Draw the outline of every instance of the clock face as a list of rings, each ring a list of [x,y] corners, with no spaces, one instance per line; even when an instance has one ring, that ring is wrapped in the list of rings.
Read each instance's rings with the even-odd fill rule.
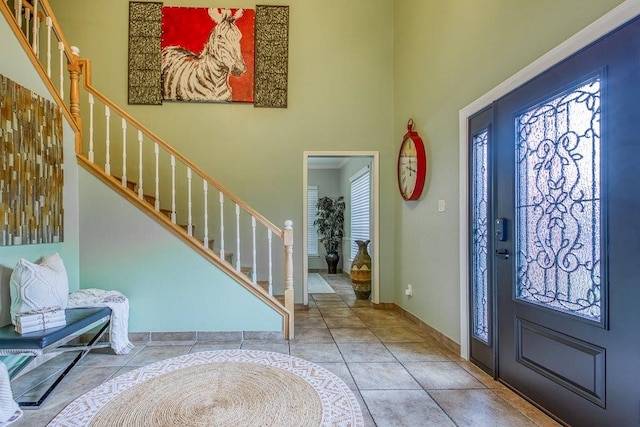
[[[414,142],[411,138],[407,138],[403,142],[400,149],[398,170],[399,176],[399,185],[402,196],[407,200],[411,199],[417,184],[418,168],[418,159],[416,147]]]
[[[399,191],[403,199],[408,201],[419,200],[424,186],[427,166],[426,155],[423,142],[417,133],[411,129],[413,123],[410,119],[408,126],[408,132],[404,136],[399,151],[397,167],[397,175]]]

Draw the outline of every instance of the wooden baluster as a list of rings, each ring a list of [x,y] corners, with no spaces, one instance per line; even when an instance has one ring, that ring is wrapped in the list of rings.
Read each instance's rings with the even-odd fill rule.
[[[60,79],[60,88],[59,93],[61,98],[64,102],[64,63],[65,65],[64,56],[64,45],[62,41],[58,41],[59,57],[59,63],[60,71],[59,69]]]
[[[80,50],[76,47],[72,47],[73,58],[73,62],[69,63],[67,67],[70,75],[70,98],[69,107],[71,115],[80,130],[82,128],[82,121],[80,117],[80,87],[79,83],[80,75],[82,72],[82,67],[79,55]],[[80,133],[77,133],[75,139],[75,148],[77,153],[82,153],[82,141]],[[60,94],[62,95],[62,76],[61,79],[61,90]],[[61,76],[63,73],[61,69]]]
[[[121,182],[124,187],[127,187],[127,152],[126,148],[127,144],[126,141],[127,127],[127,123],[124,117],[121,119],[122,129],[122,173]]]
[[[204,229],[203,246],[208,249],[208,205],[207,207],[208,201],[208,184],[206,180],[203,180],[203,188],[204,210]]]
[[[252,216],[252,280],[254,284],[257,284],[257,274],[256,270],[257,268],[257,264],[256,257],[257,259],[256,248],[256,221],[255,217]]]
[[[285,280],[284,287],[285,307],[290,311],[289,324],[289,339],[294,338],[294,299],[293,276],[293,230],[292,226],[293,224],[291,220],[285,221],[284,234],[284,249],[285,253],[284,264],[284,274]]]
[[[106,174],[110,175],[110,117],[111,115],[109,106],[105,105],[106,128],[106,141],[105,139],[106,147],[105,170]]]
[[[47,16],[46,18],[47,34],[47,74],[50,79],[51,77],[51,60],[52,56],[51,47],[51,39],[52,25],[53,25],[51,17]]]
[[[219,194],[220,216],[220,257],[222,260],[226,260],[225,255],[225,251],[224,228],[224,195],[221,190]]]
[[[272,231],[269,227],[267,230],[268,248],[268,289],[269,295],[273,295],[273,282],[272,265],[273,267],[272,258]]]
[[[155,210],[158,211],[160,210],[159,177],[159,146],[157,141],[154,146],[155,166]]]
[[[171,154],[171,165],[172,187],[171,194],[172,198],[171,207],[171,219],[172,223],[176,224],[176,163],[175,156]]]
[[[187,168],[188,193],[188,220],[187,231],[189,236],[193,236],[192,227],[192,172],[191,168]]]
[[[143,177],[143,136],[142,131],[138,130],[138,152],[139,156],[138,169],[138,195],[139,199],[143,199],[144,194]]]
[[[236,210],[235,208],[236,216],[236,267],[236,271],[240,272],[241,270],[241,264],[240,241],[240,208],[238,204],[236,202]]]
[[[94,98],[92,94],[88,94],[89,106],[89,111],[90,109],[89,116],[90,120],[89,127],[89,148],[88,157],[90,162],[94,164]]]
[[[34,10],[33,15],[33,22],[32,29],[33,33],[32,38],[32,47],[33,51],[37,58],[39,58],[38,40],[39,36],[38,30],[39,26],[38,11],[38,0],[34,0],[33,6]]]

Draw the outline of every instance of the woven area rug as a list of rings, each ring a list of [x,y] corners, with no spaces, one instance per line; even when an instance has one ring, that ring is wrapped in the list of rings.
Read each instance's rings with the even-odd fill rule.
[[[257,426],[364,426],[362,412],[354,395],[345,383],[332,373],[321,367],[305,360],[278,353],[247,350],[225,350],[194,353],[162,361],[128,372],[101,385],[72,402],[51,421],[50,427],[75,426]]]
[[[308,273],[308,293],[312,294],[315,293],[336,293],[333,289],[324,279],[320,274],[316,273]]]

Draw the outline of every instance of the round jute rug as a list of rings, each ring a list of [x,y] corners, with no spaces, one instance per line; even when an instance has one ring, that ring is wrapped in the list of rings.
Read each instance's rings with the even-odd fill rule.
[[[243,350],[225,350],[189,354],[155,363],[126,373],[101,385],[72,402],[52,420],[49,426],[163,426],[364,426],[360,407],[352,392],[341,379],[325,369],[308,361],[278,353]]]

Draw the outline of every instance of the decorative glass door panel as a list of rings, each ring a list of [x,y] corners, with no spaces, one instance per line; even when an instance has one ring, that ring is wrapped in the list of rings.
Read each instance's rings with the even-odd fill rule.
[[[486,343],[489,343],[488,292],[488,202],[489,177],[488,172],[488,129],[485,128],[478,133],[472,136],[471,154],[472,168],[472,186],[471,210],[472,232],[471,250],[472,314],[472,335]]]
[[[602,320],[601,275],[600,153],[601,79],[597,76],[577,86],[532,107],[516,116],[516,216],[515,221],[517,233],[515,256],[517,280],[515,293],[518,299],[599,322]]]

